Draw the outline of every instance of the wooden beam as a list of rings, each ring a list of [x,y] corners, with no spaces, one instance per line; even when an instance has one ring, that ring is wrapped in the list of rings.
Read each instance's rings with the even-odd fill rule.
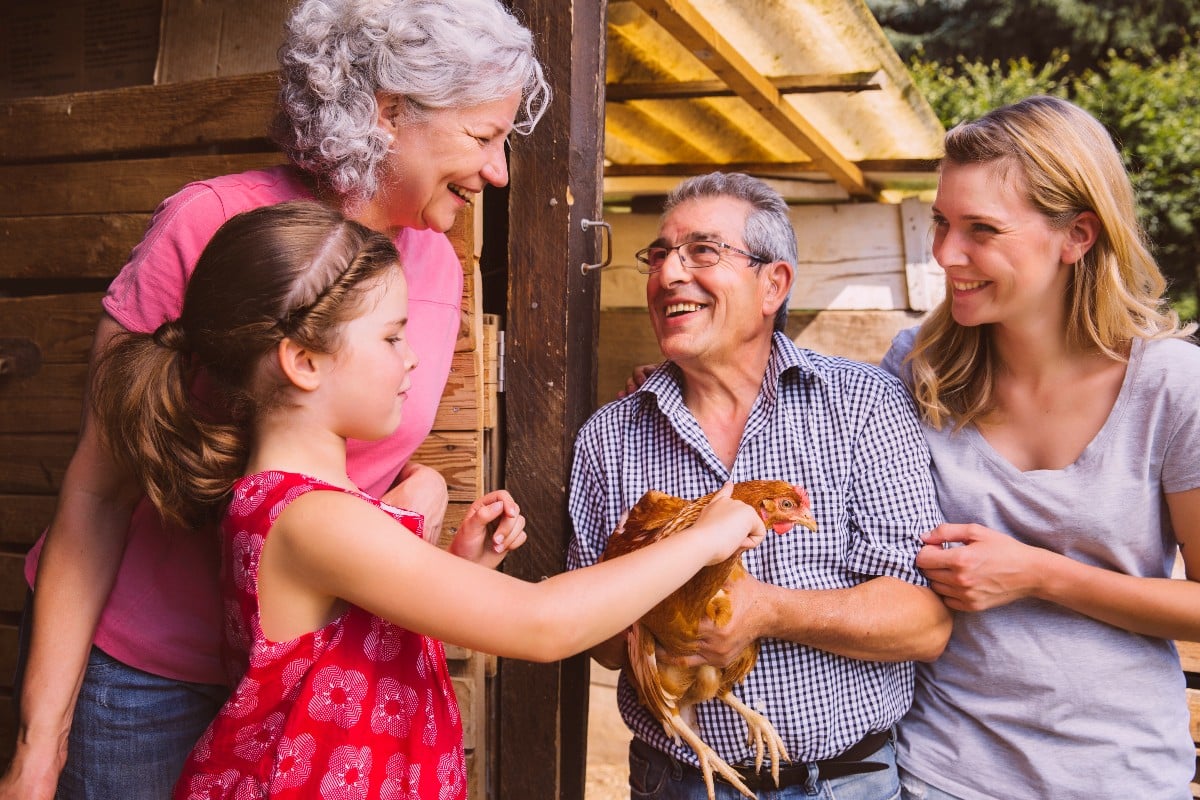
[[[259,142],[257,149],[274,149],[266,140],[268,122],[275,106],[279,78],[273,73],[200,80],[167,85],[131,87],[100,91],[0,101],[0,161],[17,162],[56,158],[100,156],[141,151],[195,148],[219,144]]]
[[[606,100],[611,102],[658,99],[700,99],[712,97],[728,97],[737,95],[722,80],[704,81],[656,82],[632,82],[610,83],[606,85]],[[848,93],[881,90],[880,71],[859,72],[832,74],[779,76],[766,78],[780,94],[837,92]]]
[[[858,167],[844,156],[806,119],[789,103],[764,75],[754,68],[721,33],[716,30],[689,0],[634,0],[645,12],[698,58],[723,82],[812,159],[821,171],[825,172],[852,196],[872,198],[878,195]]]
[[[602,181],[606,0],[512,0],[511,7],[532,29],[555,97],[533,134],[513,142],[508,200],[507,299],[505,321],[505,484],[520,504],[534,534],[520,552],[506,561],[506,571],[533,582],[563,570],[570,533],[567,493],[574,436],[591,411],[594,390],[600,275],[581,273],[581,264],[600,261],[599,235],[581,228],[582,219],[598,220],[602,212]],[[550,665],[502,658],[499,667],[498,800],[583,800],[589,667],[586,654]]]
[[[823,171],[814,161],[802,162],[744,162],[710,163],[693,162],[660,164],[608,164],[605,168],[605,177],[684,177],[719,170],[729,172],[742,172],[759,176],[776,176],[781,177],[810,174]],[[872,159],[852,162],[861,172],[894,172],[931,173],[937,171],[938,161],[927,159]]]

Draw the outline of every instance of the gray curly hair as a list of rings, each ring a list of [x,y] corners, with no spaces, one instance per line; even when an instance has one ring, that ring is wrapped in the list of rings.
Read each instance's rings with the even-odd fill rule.
[[[292,162],[339,196],[355,200],[369,199],[378,191],[378,167],[388,150],[387,136],[378,128],[376,92],[393,93],[405,98],[409,121],[421,121],[431,110],[465,108],[497,100],[519,90],[523,101],[513,130],[524,135],[532,131],[545,110],[551,96],[528,29],[495,0],[303,0],[287,22],[287,39],[279,51],[280,75],[279,112],[271,128],[272,137]]]

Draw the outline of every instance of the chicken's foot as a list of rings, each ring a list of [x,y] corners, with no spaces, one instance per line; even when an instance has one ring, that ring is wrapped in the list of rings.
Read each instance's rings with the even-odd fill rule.
[[[769,752],[771,760],[771,774],[777,787],[779,783],[779,772],[780,760],[791,761],[790,757],[782,740],[769,720],[743,703],[731,692],[727,692],[719,698],[740,714],[748,725],[748,742],[754,743],[756,747],[755,772],[761,769],[764,753],[764,741]]]
[[[669,721],[663,720],[664,727],[669,734],[683,739],[697,754],[708,794],[709,800],[715,800],[715,789],[713,781],[714,770],[743,795],[751,800],[757,800],[756,795],[751,792],[734,769],[718,756],[716,752],[699,737],[678,713],[674,713]]]

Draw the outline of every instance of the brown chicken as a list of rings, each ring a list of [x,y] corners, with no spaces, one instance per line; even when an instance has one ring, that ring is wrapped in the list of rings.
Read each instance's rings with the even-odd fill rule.
[[[732,692],[732,687],[744,679],[756,663],[758,652],[757,642],[751,644],[726,668],[709,665],[687,667],[657,662],[656,647],[675,654],[695,654],[700,622],[707,617],[719,625],[730,621],[733,606],[723,588],[727,581],[735,581],[748,576],[738,554],[717,565],[706,567],[636,622],[628,635],[629,677],[638,692],[640,700],[662,724],[667,734],[678,741],[681,737],[697,753],[710,798],[714,798],[713,769],[747,797],[755,797],[732,768],[704,743],[694,729],[693,705],[716,697],[737,711],[748,724],[748,740],[756,745],[756,769],[761,769],[765,746],[771,758],[771,772],[777,783],[780,759],[790,760],[780,738],[769,720],[742,703]],[[650,490],[631,509],[608,540],[602,561],[640,548],[692,525],[714,494],[691,501]],[[781,481],[745,481],[734,485],[732,496],[757,509],[766,527],[782,535],[799,525],[813,531],[817,529],[806,490]]]

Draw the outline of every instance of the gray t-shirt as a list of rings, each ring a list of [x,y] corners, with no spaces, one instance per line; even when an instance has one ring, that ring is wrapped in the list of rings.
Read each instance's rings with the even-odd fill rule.
[[[899,726],[899,763],[924,781],[967,800],[999,798],[1189,800],[1195,761],[1183,676],[1172,641],[1133,634],[1046,601],[1027,599],[982,612],[956,612],[951,642],[935,664],[918,664],[914,704]],[[1144,577],[1169,577],[1177,549],[1163,494],[1200,488],[1200,348],[1181,340],[1135,341],[1126,375],[1110,417],[1076,462],[1061,470],[1019,471],[994,450],[972,425],[956,433],[925,426],[940,503],[948,522],[976,522],[1091,565]],[[902,360],[913,344],[915,329],[898,334],[881,366],[906,378]]]

